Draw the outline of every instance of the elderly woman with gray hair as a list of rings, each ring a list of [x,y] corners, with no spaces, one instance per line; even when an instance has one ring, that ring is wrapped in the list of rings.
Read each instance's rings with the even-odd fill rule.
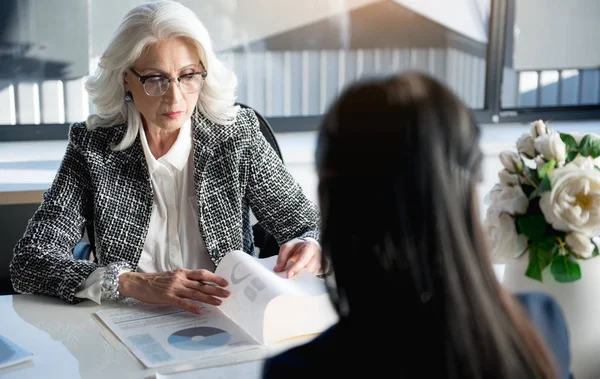
[[[135,6],[123,19],[86,86],[97,112],[84,122],[71,125],[67,149],[55,179],[16,247],[11,265],[11,277],[15,291],[56,296],[74,304],[88,298],[98,303],[105,299],[133,298],[143,302],[172,305],[195,313],[202,309],[187,299],[217,305],[229,294],[227,280],[214,274],[215,265],[230,251],[243,250],[250,254],[254,253],[250,209],[264,228],[274,236],[280,246],[275,272],[287,271],[288,278],[304,269],[317,273],[320,269],[319,214],[315,204],[308,200],[260,131],[255,112],[235,106],[236,76],[217,59],[208,32],[193,12],[177,2],[161,1]],[[95,261],[74,259],[73,249],[90,225],[93,231]]]

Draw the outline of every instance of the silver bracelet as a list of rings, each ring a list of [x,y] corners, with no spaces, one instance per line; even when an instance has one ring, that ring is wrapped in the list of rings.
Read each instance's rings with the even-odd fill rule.
[[[101,298],[108,300],[122,300],[123,298],[119,292],[119,275],[124,272],[129,272],[133,271],[129,263],[124,261],[114,262],[109,264],[105,267],[105,271],[102,278],[101,285]]]

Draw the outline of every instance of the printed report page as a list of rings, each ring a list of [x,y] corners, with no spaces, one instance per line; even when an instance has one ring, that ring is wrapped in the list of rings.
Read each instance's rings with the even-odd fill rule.
[[[226,316],[216,307],[204,304],[202,314],[194,314],[177,308],[158,305],[143,305],[133,307],[125,306],[115,309],[109,309],[97,312],[96,315],[132,352],[146,367],[153,368],[169,365],[189,362],[194,360],[223,355],[246,350],[263,348],[258,342]]]

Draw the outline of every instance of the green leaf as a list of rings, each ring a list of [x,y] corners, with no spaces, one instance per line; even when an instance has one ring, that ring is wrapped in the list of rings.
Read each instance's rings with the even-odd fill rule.
[[[551,184],[550,180],[548,176],[547,176],[542,179],[542,180],[538,186],[529,196],[529,200],[531,200],[535,198],[536,197],[541,197],[542,194],[547,191],[551,190]]]
[[[550,172],[555,168],[557,163],[556,160],[552,159],[543,165],[539,171],[539,176],[542,180],[547,177],[548,177]]]
[[[539,242],[534,242],[529,245],[529,264],[525,274],[526,276],[539,281],[542,282],[542,273],[545,268],[551,263],[554,249],[554,245],[549,244],[547,240]]]
[[[584,136],[580,143],[579,148],[579,153],[583,156],[591,156],[596,159],[600,154],[600,139],[588,134],[588,135]]]
[[[557,254],[553,259],[551,265],[551,272],[554,278],[558,282],[563,283],[567,283],[576,281],[581,278],[581,271],[579,265],[574,258],[569,255],[563,255]]]
[[[599,256],[600,254],[598,247],[596,247],[593,252],[590,258],[587,259],[589,259]]]
[[[544,249],[544,250],[551,251],[553,255],[558,252],[560,247],[556,238],[556,236],[550,235],[552,236],[548,236],[542,240],[538,243],[540,247]]]
[[[567,152],[566,161],[565,159],[565,164],[570,162],[574,160],[578,155],[579,154],[578,151],[573,151],[575,152]]]
[[[533,169],[527,166],[525,166],[524,169],[524,175],[525,175],[536,185],[538,185],[540,181],[539,175],[537,170],[535,169]],[[526,184],[530,184],[531,183],[525,182]]]
[[[561,140],[565,143],[567,155],[566,162],[567,163],[571,161],[577,156],[579,152],[579,148],[575,138],[570,135],[566,134],[560,133]]]
[[[544,236],[547,224],[545,219],[543,215],[535,214],[531,215],[518,216],[517,220],[517,226],[521,233],[528,237],[532,242],[537,242],[541,240]]]

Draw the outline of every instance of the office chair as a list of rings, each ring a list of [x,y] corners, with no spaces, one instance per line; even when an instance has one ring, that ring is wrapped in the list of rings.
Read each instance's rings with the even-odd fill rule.
[[[283,157],[280,150],[278,143],[275,137],[274,131],[266,119],[257,111],[253,109],[257,117],[259,122],[260,130],[263,135],[278,155],[283,163]],[[241,107],[241,108],[252,109],[252,108],[242,103],[235,103]]]
[[[277,255],[279,251],[279,245],[273,236],[262,227],[258,222],[252,226],[254,238],[254,245],[259,251],[259,257],[263,258]],[[283,163],[283,158],[273,130],[268,122],[259,112],[248,106],[242,103],[235,103],[242,108],[249,109],[253,109],[258,119],[260,130],[262,134],[278,155]],[[86,235],[83,240],[77,244],[73,250],[73,255],[75,259],[89,260],[94,244],[93,225],[90,223],[86,225]]]

